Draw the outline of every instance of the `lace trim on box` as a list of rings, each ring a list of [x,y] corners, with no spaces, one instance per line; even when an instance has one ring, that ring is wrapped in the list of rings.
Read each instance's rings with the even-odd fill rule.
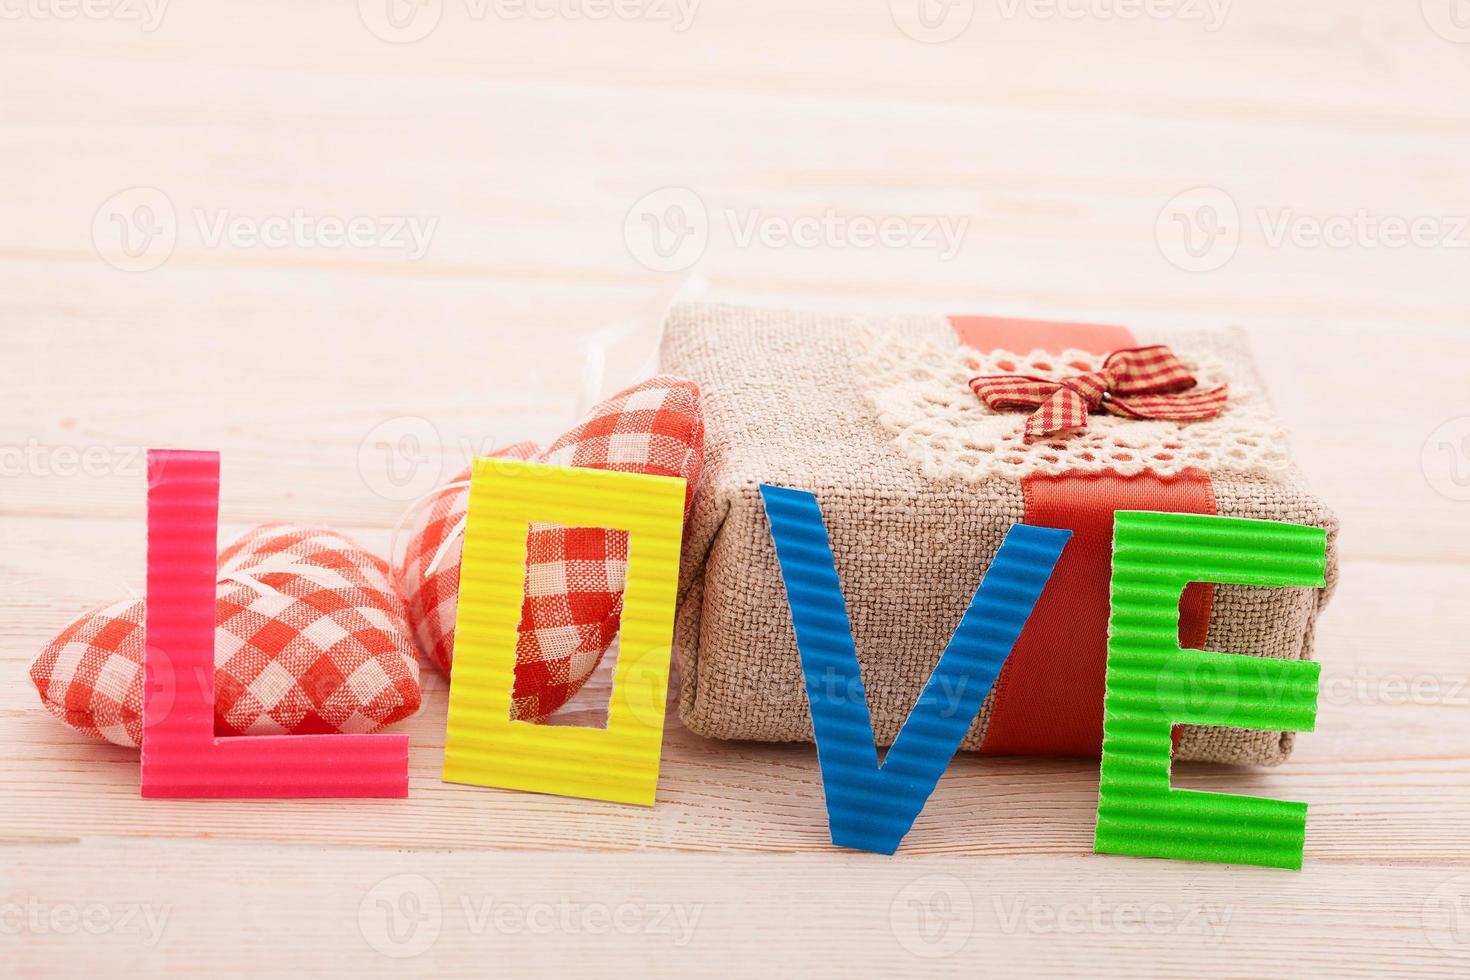
[[[1059,355],[1036,351],[1024,356],[1004,351],[983,352],[953,344],[943,344],[865,323],[859,325],[855,383],[875,407],[880,423],[894,435],[893,443],[919,462],[926,477],[980,480],[996,477],[1020,478],[1029,475],[1112,471],[1126,476],[1146,472],[1169,477],[1187,468],[1272,476],[1288,468],[1289,460],[1285,434],[1262,392],[1242,381],[1248,372],[1232,369],[1227,352],[1171,345],[1205,387],[1229,383],[1230,402],[1216,419],[1188,423],[1124,419],[1109,415],[1089,415],[1087,430],[1027,445],[1021,435],[1026,413],[998,413],[987,406],[969,389],[969,379],[978,374],[1027,374],[1058,378],[1099,367],[1104,357],[1071,349]]]

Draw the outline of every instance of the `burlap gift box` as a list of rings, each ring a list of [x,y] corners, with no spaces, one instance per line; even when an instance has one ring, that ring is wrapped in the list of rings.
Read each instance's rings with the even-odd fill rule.
[[[758,489],[762,482],[809,490],[820,502],[841,577],[876,737],[891,744],[1008,528],[1026,518],[1026,481],[1061,474],[1109,473],[1167,480],[1202,471],[1219,515],[1280,520],[1322,527],[1328,531],[1328,589],[1212,587],[1205,648],[1283,660],[1308,658],[1316,619],[1336,574],[1335,517],[1310,494],[1288,457],[1284,440],[1239,332],[1139,335],[1138,343],[1167,343],[1206,384],[1228,382],[1231,402],[1216,420],[1183,424],[1091,416],[1087,433],[1027,446],[1021,439],[1022,414],[995,413],[977,399],[966,383],[975,374],[1038,373],[1053,377],[1100,364],[1098,352],[967,349],[946,317],[870,318],[687,304],[674,309],[665,325],[660,369],[700,384],[706,424],[706,462],[685,543],[675,641],[680,717],[692,731],[715,738],[810,742],[812,727],[789,610]],[[1273,765],[1287,758],[1293,734],[1184,726],[1180,731],[1176,758]],[[961,747],[982,749],[998,695],[993,691]],[[1102,691],[1098,680],[1094,709],[1100,725]]]

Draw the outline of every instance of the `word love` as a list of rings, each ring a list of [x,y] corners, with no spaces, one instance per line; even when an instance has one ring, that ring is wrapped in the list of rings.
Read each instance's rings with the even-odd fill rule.
[[[685,486],[681,479],[479,458],[472,469],[443,773],[446,781],[649,805],[654,803],[668,681]],[[1184,724],[1309,732],[1315,721],[1319,665],[1181,648],[1178,641],[1180,596],[1189,582],[1321,588],[1325,574],[1325,531],[1297,525],[1189,514],[1119,511],[1115,517],[1101,782],[1095,848],[1098,852],[1300,868],[1304,844],[1305,804],[1173,789],[1169,783],[1173,726]],[[832,840],[837,845],[891,855],[917,819],[1011,653],[1071,536],[1070,531],[1017,524],[1009,531],[893,745],[880,763],[839,577],[816,497],[805,491],[762,485],[761,492],[792,617],[813,723]],[[152,452],[149,456],[149,629],[143,758],[145,796],[405,796],[407,743],[397,735],[213,739],[207,691],[192,704],[174,671],[209,669],[218,461],[214,454]],[[547,726],[509,720],[517,629],[525,588],[527,527],[534,522],[626,530],[630,548],[619,651],[606,729]]]

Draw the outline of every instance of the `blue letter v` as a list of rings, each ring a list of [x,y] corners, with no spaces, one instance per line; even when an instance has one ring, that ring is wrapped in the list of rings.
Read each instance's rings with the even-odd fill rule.
[[[833,844],[891,855],[918,816],[983,703],[1050,576],[1071,531],[1015,524],[1010,530],[881,767],[842,591],[817,499],[809,492],[764,485],[760,487],[788,598],[811,711]]]

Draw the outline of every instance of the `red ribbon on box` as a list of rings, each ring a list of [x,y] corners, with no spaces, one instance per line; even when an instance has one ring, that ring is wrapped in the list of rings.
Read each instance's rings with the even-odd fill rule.
[[[995,685],[989,722],[981,749],[984,754],[1100,757],[1106,671],[1113,514],[1121,509],[1216,514],[1216,504],[1210,477],[1202,470],[1190,469],[1172,477],[1071,472],[1056,476],[1034,475],[1023,478],[1024,523],[1072,530],[1072,537]],[[1027,352],[1039,349],[1057,353],[1069,348],[1096,354],[1136,347],[1137,340],[1126,327],[966,316],[948,318],[961,343],[977,349]],[[1202,649],[1208,632],[1213,586],[1195,582],[1186,589],[1181,603],[1180,645]]]

